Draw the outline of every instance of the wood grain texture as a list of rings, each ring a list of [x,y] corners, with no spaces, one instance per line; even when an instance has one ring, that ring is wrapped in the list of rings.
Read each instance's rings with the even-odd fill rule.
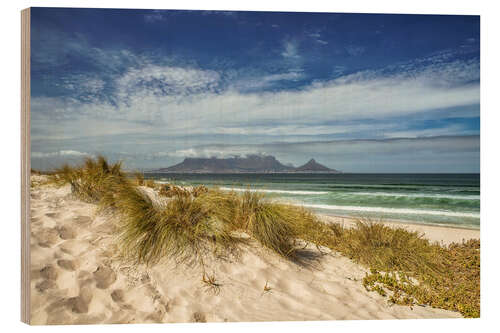
[[[21,11],[21,320],[25,323],[30,324],[30,224],[30,157],[30,74],[30,8]]]

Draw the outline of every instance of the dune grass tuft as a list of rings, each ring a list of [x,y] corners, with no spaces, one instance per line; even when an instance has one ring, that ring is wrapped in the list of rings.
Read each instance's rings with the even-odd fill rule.
[[[217,190],[211,190],[204,193],[198,197],[209,208],[212,213],[232,231],[241,231],[245,232],[258,241],[264,246],[284,257],[294,257],[296,248],[294,246],[295,241],[298,236],[298,226],[301,222],[301,211],[290,206],[271,202],[260,194],[251,192],[238,193],[232,192],[225,192]]]
[[[290,207],[286,205],[267,202],[262,195],[250,192],[244,192],[241,198],[240,210],[242,210],[241,214],[244,218],[241,222],[243,223],[242,227],[246,230],[263,245],[284,257],[289,257],[294,256],[296,250],[294,246],[295,239],[299,236],[295,225],[300,222],[299,217],[294,210],[289,209]]]
[[[233,251],[240,240],[235,234],[235,230],[246,232],[266,247],[285,257],[293,256],[294,251],[293,243],[296,235],[293,226],[295,216],[291,215],[286,206],[261,201],[260,197],[254,194],[241,195],[233,193],[225,193],[217,190],[196,192],[197,196],[186,190],[179,191],[165,202],[160,200],[155,201],[136,187],[122,188],[115,190],[114,206],[123,215],[121,242],[124,252],[137,261],[149,264],[156,262],[165,256],[180,258],[193,257],[201,258],[209,250],[218,252]]]
[[[212,214],[209,208],[200,200],[191,196],[176,196],[166,202],[155,201],[139,189],[122,187],[117,193],[115,201],[115,206],[121,214],[122,232],[120,237],[122,248],[127,256],[134,259],[138,262],[149,264],[155,263],[165,256],[177,258],[182,260],[192,257],[200,258],[208,251],[228,250],[233,249],[237,241],[230,233],[227,227]]]
[[[67,164],[56,170],[55,182],[69,183],[73,194],[83,201],[93,203],[97,203],[117,184],[126,182],[125,174],[122,170],[121,161],[110,165],[104,157],[99,156],[95,159],[91,158],[86,158],[84,164],[78,167],[72,167]]]
[[[170,185],[166,184],[168,185],[163,185],[160,189],[159,194],[165,197],[169,198],[177,196],[189,196],[192,194],[187,189],[173,185]]]

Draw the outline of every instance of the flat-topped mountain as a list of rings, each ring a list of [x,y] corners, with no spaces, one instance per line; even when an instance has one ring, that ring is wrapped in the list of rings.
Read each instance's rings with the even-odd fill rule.
[[[296,168],[283,164],[273,156],[249,155],[245,157],[217,158],[185,158],[183,162],[177,164],[166,168],[160,168],[151,172],[170,173],[313,173],[317,172],[322,173],[339,173],[339,171],[328,168],[318,163],[313,159],[301,167]]]

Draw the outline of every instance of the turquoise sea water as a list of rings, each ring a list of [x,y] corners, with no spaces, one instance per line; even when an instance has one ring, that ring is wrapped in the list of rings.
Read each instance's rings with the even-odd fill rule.
[[[148,174],[147,176],[162,182],[173,182],[179,185],[198,185],[215,186],[225,190],[243,191],[248,190],[263,192],[275,199],[307,207],[319,213],[338,216],[351,216],[429,224],[456,226],[478,229],[480,224],[480,174]]]

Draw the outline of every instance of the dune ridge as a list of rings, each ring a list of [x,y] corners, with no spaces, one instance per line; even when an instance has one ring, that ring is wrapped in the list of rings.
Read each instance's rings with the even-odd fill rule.
[[[113,216],[97,213],[97,206],[74,199],[69,185],[57,188],[49,185],[43,185],[31,189],[31,324],[79,324],[168,322],[318,320],[351,319],[442,318],[459,318],[461,313],[421,306],[389,305],[386,298],[366,290],[360,282],[367,272],[365,268],[328,249],[307,245],[299,254],[299,260],[290,262],[251,240],[241,246],[240,255],[222,260],[211,260],[206,271],[197,265],[166,260],[149,267],[127,263],[120,258],[114,241],[115,233]]]

